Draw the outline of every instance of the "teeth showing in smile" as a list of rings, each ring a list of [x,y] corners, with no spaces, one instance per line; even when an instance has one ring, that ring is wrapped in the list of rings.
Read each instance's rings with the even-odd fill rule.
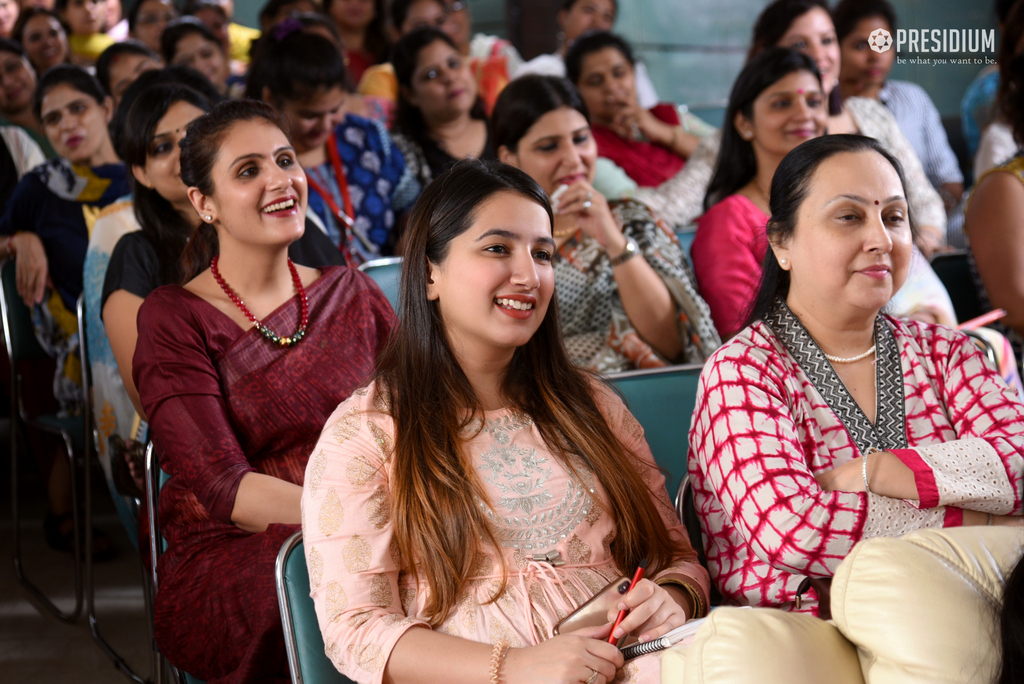
[[[265,213],[271,213],[291,208],[295,205],[294,199],[289,199],[284,201],[267,206],[263,211]]]
[[[496,301],[499,305],[505,308],[520,310],[532,310],[534,304],[505,298],[497,298]]]

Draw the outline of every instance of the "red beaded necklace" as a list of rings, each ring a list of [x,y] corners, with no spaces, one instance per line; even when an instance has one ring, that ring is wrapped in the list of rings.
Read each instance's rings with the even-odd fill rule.
[[[258,331],[267,339],[273,343],[282,346],[293,346],[305,337],[308,321],[308,301],[307,294],[296,268],[289,257],[288,264],[294,285],[300,298],[301,316],[299,328],[291,337],[282,337],[276,334],[255,317],[237,294],[227,284],[222,277],[218,269],[219,256],[214,256],[211,262],[211,272],[215,280],[225,293],[231,300],[255,326]]]

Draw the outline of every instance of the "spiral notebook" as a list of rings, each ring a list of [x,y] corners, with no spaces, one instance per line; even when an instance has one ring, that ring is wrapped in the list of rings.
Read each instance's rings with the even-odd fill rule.
[[[699,630],[706,618],[701,618],[689,621],[659,638],[643,643],[634,643],[620,649],[625,661],[628,661],[637,657],[669,648],[682,642],[693,636]]]

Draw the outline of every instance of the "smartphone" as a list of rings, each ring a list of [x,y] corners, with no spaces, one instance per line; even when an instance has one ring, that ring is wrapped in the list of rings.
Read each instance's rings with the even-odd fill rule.
[[[614,609],[619,603],[620,599],[628,592],[631,582],[630,578],[620,577],[607,585],[579,608],[556,624],[553,631],[555,635],[574,632],[584,628],[601,626],[609,623],[608,615],[610,610]]]

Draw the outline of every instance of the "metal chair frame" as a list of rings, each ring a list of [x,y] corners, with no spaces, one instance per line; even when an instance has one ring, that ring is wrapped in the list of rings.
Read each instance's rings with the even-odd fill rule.
[[[303,678],[300,665],[295,633],[293,625],[293,617],[291,603],[285,586],[285,571],[287,560],[290,554],[303,539],[301,529],[288,538],[282,546],[275,564],[275,581],[282,622],[284,637],[289,668],[293,684],[303,684]]]
[[[102,651],[113,663],[116,669],[130,680],[139,684],[147,684],[148,680],[135,673],[123,658],[106,640],[99,631],[98,619],[96,614],[93,551],[91,461],[97,436],[92,418],[91,373],[88,351],[84,297],[84,293],[78,299],[76,310],[79,334],[79,352],[82,369],[83,409],[85,428],[84,442],[85,446],[84,470],[85,508],[85,599],[87,620],[92,637]],[[147,613],[151,613],[151,605],[147,594]],[[144,584],[149,582],[144,571],[143,572]]]
[[[2,277],[6,270],[15,268],[14,262],[8,258],[0,261],[0,312],[10,368],[11,393],[10,438],[12,520],[13,532],[13,563],[17,580],[24,587],[40,606],[62,621],[69,623],[75,623],[83,610],[83,571],[81,530],[75,459],[72,435],[67,431],[29,417],[26,413],[20,391],[22,379],[18,369],[19,361],[47,356],[37,342],[30,353],[19,358],[15,358],[13,327],[14,319],[21,313],[11,307],[23,306],[16,291],[10,293]],[[18,500],[18,437],[19,425],[29,426],[62,437],[69,466],[72,506],[75,604],[71,611],[63,611],[28,578],[24,571],[21,552],[20,518]]]

